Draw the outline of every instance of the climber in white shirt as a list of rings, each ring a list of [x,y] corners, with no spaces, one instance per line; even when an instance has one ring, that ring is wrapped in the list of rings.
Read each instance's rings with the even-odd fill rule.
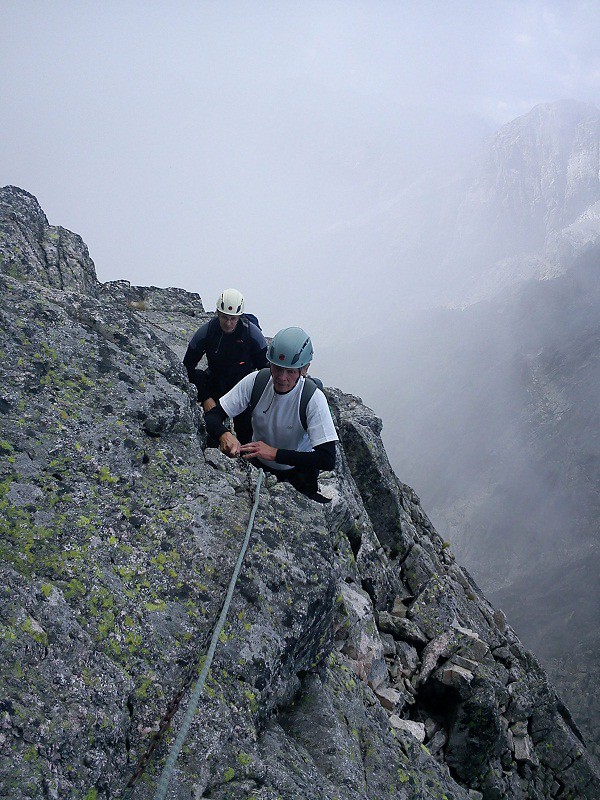
[[[217,406],[206,414],[207,433],[219,439],[221,451],[231,457],[242,456],[276,475],[278,479],[288,481],[304,494],[320,502],[328,501],[318,491],[317,477],[320,470],[332,470],[335,465],[335,443],[338,439],[325,395],[314,381],[306,375],[313,356],[313,348],[309,335],[301,328],[291,327],[278,331],[267,350],[270,374],[266,374],[266,370],[246,376],[219,400]],[[248,408],[252,409],[253,440],[243,446],[224,424],[227,417],[233,418]]]

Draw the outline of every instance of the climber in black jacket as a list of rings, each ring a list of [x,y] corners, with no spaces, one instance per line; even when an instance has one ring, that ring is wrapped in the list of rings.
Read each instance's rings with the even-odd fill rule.
[[[217,301],[216,316],[196,331],[189,344],[183,360],[190,381],[198,388],[198,400],[206,413],[215,407],[216,401],[247,375],[268,365],[266,357],[267,344],[260,327],[243,314],[244,300],[240,292],[234,289],[227,289],[221,293]],[[237,437],[244,444],[252,439],[251,412],[245,411],[233,419]],[[196,367],[204,354],[207,359],[209,369],[201,370]]]

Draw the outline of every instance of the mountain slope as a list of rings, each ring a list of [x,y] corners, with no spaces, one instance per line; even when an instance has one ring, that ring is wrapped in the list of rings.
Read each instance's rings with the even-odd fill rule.
[[[600,111],[593,106],[567,100],[536,106],[532,111],[504,126],[484,144],[467,182],[448,236],[444,269],[461,281],[453,280],[452,291],[455,301],[462,305],[529,278],[543,279],[563,272],[573,260],[600,240],[600,221],[598,213],[600,198],[599,166],[600,156]]]
[[[568,685],[557,679],[575,713],[591,739],[597,742],[600,708],[585,679],[577,690],[572,675],[597,674],[599,652],[589,645],[600,633],[600,616],[598,612],[600,459],[598,412],[600,405],[600,291],[599,252],[592,252],[563,276],[552,281],[533,282],[507,290],[505,294],[460,311],[441,310],[409,321],[387,334],[385,351],[378,336],[354,346],[354,362],[369,365],[360,373],[366,397],[377,406],[386,422],[384,437],[392,464],[425,498],[435,523],[494,601],[506,611],[522,638],[549,667],[554,660],[558,671],[569,676]],[[395,372],[376,354],[396,351],[401,368]],[[542,587],[554,574],[556,582],[555,603],[549,603]],[[582,560],[591,565],[584,581],[574,566]],[[574,651],[573,637],[580,647]]]
[[[504,127],[487,140],[442,231],[436,218],[431,237],[447,239],[440,267],[453,308],[412,308],[401,302],[380,333],[352,343],[352,372],[344,371],[344,348],[319,354],[336,383],[348,383],[382,414],[385,421],[384,438],[393,466],[423,497],[436,524],[489,595],[505,609],[523,639],[544,660],[591,740],[599,747],[600,706],[584,675],[598,672],[596,641],[600,628],[597,610],[599,553],[600,429],[597,422],[600,403],[600,112],[593,107],[567,101],[541,106]],[[545,588],[552,575],[560,589],[549,604]],[[593,566],[582,583],[577,567],[583,560]]]
[[[2,693],[0,784],[11,799],[145,797],[152,794],[174,733],[152,738],[169,707],[177,730],[221,603],[253,503],[256,470],[204,448],[201,420],[176,350],[184,346],[192,330],[206,317],[197,297],[180,291],[95,283],[93,295],[84,291],[94,269],[83,257],[73,259],[72,276],[81,268],[82,287],[57,288],[51,260],[33,248],[28,279],[22,249],[25,228],[38,241],[51,234],[33,197],[16,189],[0,192],[11,211],[1,217],[0,323],[3,333],[0,479],[2,602],[0,606],[0,678]],[[381,422],[354,397],[327,390],[341,440],[337,472],[323,477],[336,499],[325,509],[268,478],[260,495],[252,542],[202,700],[171,782],[170,797],[359,800],[438,798],[595,798],[600,790],[600,777],[574,723],[534,657],[526,652],[501,613],[495,612],[431,526],[415,494],[393,475],[380,439]]]

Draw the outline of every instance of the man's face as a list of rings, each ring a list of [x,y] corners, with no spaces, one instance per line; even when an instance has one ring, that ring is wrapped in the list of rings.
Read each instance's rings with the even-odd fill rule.
[[[217,311],[219,322],[221,329],[224,333],[232,333],[235,329],[239,320],[239,316],[235,316],[226,314],[220,311]]]
[[[270,370],[273,381],[274,389],[276,393],[283,394],[292,390],[295,386],[299,379],[301,371],[298,369],[294,369],[284,368],[274,364],[270,364]]]

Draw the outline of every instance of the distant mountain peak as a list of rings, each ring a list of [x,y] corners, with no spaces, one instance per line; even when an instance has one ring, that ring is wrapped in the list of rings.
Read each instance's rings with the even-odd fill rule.
[[[536,105],[528,112],[520,116],[503,126],[503,129],[514,125],[525,119],[529,124],[535,124],[545,120],[552,121],[559,120],[575,122],[577,123],[588,118],[600,118],[600,110],[595,105],[572,99],[563,99],[555,101],[542,103]]]
[[[600,200],[600,110],[592,105],[571,100],[539,104],[526,114],[506,124],[485,141],[457,211],[448,249],[447,261],[450,272],[469,273],[477,284],[489,269],[497,269],[500,261],[558,258],[555,268],[562,272],[581,251],[572,235],[573,226]],[[587,224],[584,248],[600,238],[600,225],[595,236]],[[571,230],[566,240],[562,233]]]

